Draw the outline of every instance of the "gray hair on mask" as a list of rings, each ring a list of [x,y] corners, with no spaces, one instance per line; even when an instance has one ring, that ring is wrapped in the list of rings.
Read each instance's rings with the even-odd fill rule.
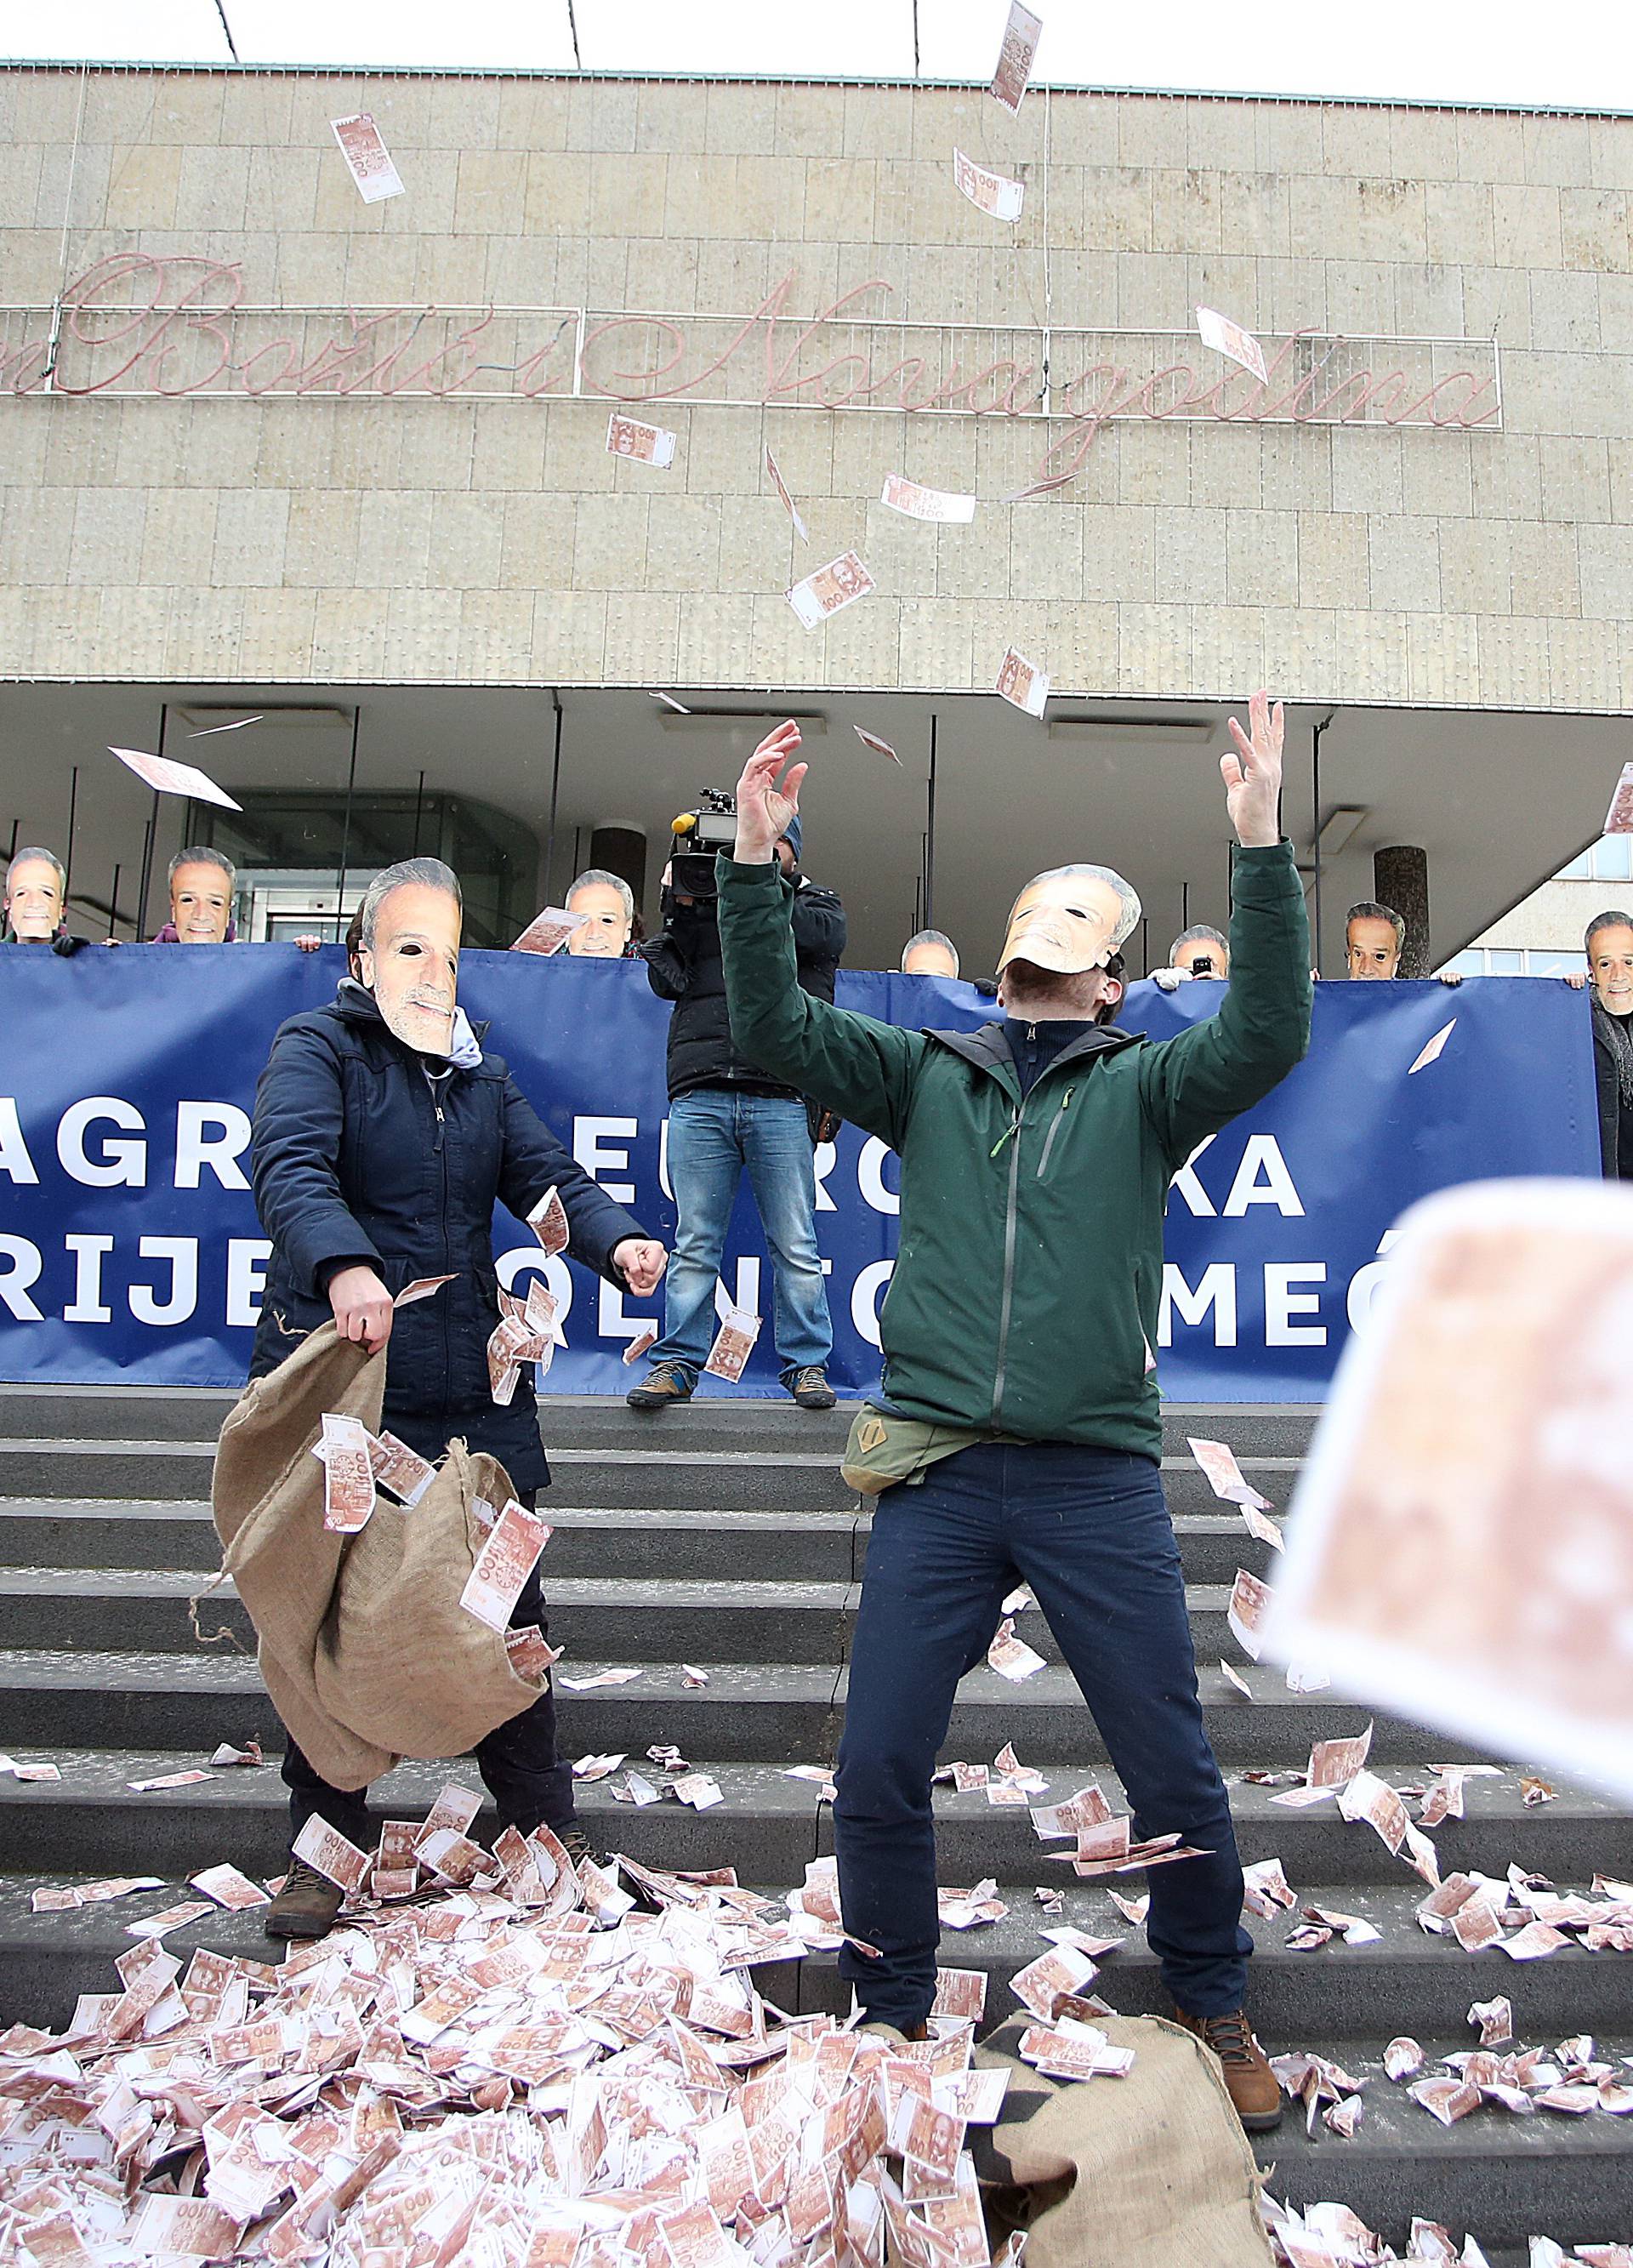
[[[1181,949],[1188,944],[1204,941],[1228,950],[1228,939],[1217,929],[1207,924],[1195,924],[1181,932],[1170,946],[1168,958],[1171,964],[1174,962]]]
[[[950,937],[936,929],[923,929],[910,937],[902,949],[901,966],[905,969],[907,961],[916,948],[926,946],[944,948],[952,957],[956,973],[960,966],[960,958],[957,949]]]
[[[564,902],[565,909],[571,911],[573,897],[580,890],[593,886],[610,887],[619,895],[627,920],[634,923],[635,902],[632,889],[624,879],[608,870],[590,868],[581,873],[568,889]]]
[[[452,897],[462,910],[462,891],[454,872],[441,860],[428,856],[409,858],[382,870],[369,884],[360,909],[360,948],[373,951],[379,912],[386,897],[394,890],[404,886],[418,886],[438,890]]]
[[[39,846],[20,847],[11,858],[6,869],[6,886],[9,895],[11,879],[18,867],[26,862],[41,862],[48,864],[55,872],[59,890],[66,890],[66,870],[62,861],[50,850]]]
[[[1042,872],[1033,877],[1026,887],[1029,888],[1038,883],[1078,876],[1092,877],[1109,885],[1117,895],[1122,909],[1109,940],[1114,952],[1124,943],[1142,918],[1141,902],[1131,885],[1114,869],[1089,863],[1072,863]]]
[[[236,868],[232,862],[219,850],[207,846],[192,846],[179,850],[170,860],[167,873],[167,880],[173,885],[178,872],[185,865],[195,864],[210,865],[218,868],[225,876],[230,887],[236,883]]]

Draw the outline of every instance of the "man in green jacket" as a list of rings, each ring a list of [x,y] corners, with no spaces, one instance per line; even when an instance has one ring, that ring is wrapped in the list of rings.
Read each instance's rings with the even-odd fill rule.
[[[899,1256],[880,1316],[883,1388],[855,1425],[846,1469],[879,1494],[852,1653],[834,1818],[845,1925],[877,1957],[845,1946],[841,1962],[869,2020],[921,2033],[933,1999],[938,1933],[931,1778],[961,1675],[982,1658],[1014,1582],[1028,1582],[1092,1711],[1129,1800],[1137,1838],[1176,1835],[1204,1854],[1152,1869],[1148,1931],[1181,2020],[1216,2051],[1244,2125],[1274,2127],[1282,2098],[1242,2010],[1250,1939],[1240,1925],[1242,1881],[1226,1796],[1203,1720],[1180,1561],[1160,1484],[1160,1406],[1152,1370],[1168,1182],[1199,1142],[1269,1093],[1304,1054],[1310,1014],[1309,948],[1301,886],[1279,822],[1283,712],[1260,693],[1220,765],[1235,834],[1231,984],[1217,1015],[1158,1045],[1112,1023],[1124,989],[1118,946],[1139,917],[1134,892],[1105,867],[1067,866],[1034,879],[1017,901],[1000,968],[1000,1020],[973,1034],[912,1032],[834,1007],[799,990],[774,843],[798,802],[798,726],[785,723],[753,753],[738,787],[735,858],[720,861],[719,922],[733,1038],[747,1057],[896,1148],[901,1158]]]

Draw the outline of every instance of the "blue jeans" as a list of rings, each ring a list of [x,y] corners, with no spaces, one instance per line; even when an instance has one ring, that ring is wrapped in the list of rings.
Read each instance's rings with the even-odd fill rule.
[[[771,1256],[775,1281],[774,1335],[785,1386],[802,1367],[826,1366],[832,1351],[832,1332],[815,1231],[813,1152],[805,1104],[799,1101],[707,1089],[682,1094],[671,1105],[666,1161],[677,1206],[677,1230],[666,1278],[665,1334],[650,1352],[652,1363],[671,1362],[694,1386],[717,1331],[714,1293],[740,1175],[746,1168]]]
[[[876,1507],[852,1651],[835,1810],[835,1844],[845,1926],[883,1957],[841,1948],[841,1973],[854,1985],[866,2017],[906,2028],[923,2022],[933,2001],[938,1934],[931,1778],[962,1674],[982,1660],[1000,1618],[1000,1601],[1019,1579],[1027,1581],[1091,1710],[1129,1800],[1137,1840],[1173,1831],[1210,1854],[1150,1870],[1148,1936],[1174,2001],[1191,2014],[1213,2015],[1241,2006],[1252,1940],[1240,1924],[1243,1884],[1225,1791],[1204,1729],[1179,1557],[1156,1463],[1147,1458],[1070,1444],[975,1445],[933,1466],[922,1484],[886,1489]],[[1058,1784],[1042,1801],[1063,1800],[1073,1787]],[[1071,1885],[1069,1867],[1040,1869]]]

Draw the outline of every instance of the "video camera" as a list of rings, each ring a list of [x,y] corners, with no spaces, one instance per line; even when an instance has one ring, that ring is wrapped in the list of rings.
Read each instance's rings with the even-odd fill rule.
[[[672,826],[671,887],[673,891],[695,901],[713,902],[717,895],[715,865],[717,853],[732,851],[736,837],[735,798],[731,792],[705,789],[700,794],[697,809],[678,814]]]

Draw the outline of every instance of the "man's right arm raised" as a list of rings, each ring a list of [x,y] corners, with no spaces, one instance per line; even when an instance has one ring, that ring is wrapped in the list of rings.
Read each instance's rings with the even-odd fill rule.
[[[795,810],[805,765],[794,764],[778,785],[783,766],[800,744],[798,726],[790,721],[763,740],[748,759],[739,784],[737,857],[717,859],[719,933],[733,1042],[754,1064],[900,1149],[915,1075],[925,1045],[921,1035],[829,1005],[801,990],[790,910],[792,893],[773,853],[775,841]]]

